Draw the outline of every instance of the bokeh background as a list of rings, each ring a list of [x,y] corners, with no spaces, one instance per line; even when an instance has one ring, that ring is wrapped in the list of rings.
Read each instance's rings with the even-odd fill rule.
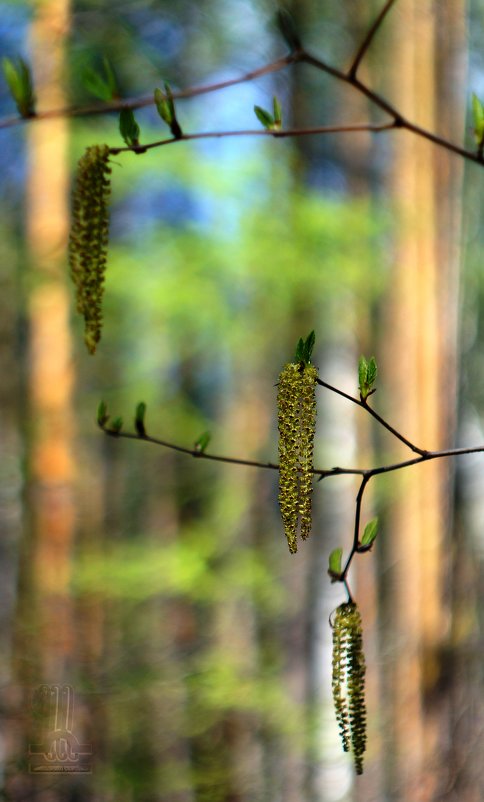
[[[365,498],[364,519],[379,515],[382,530],[373,553],[357,559],[349,580],[363,614],[368,676],[368,749],[364,776],[355,780],[351,760],[341,750],[331,699],[331,613],[345,595],[326,575],[328,553],[336,546],[350,547],[356,485],[351,477],[332,477],[315,485],[313,535],[290,557],[278,513],[276,472],[212,463],[143,443],[105,438],[95,424],[100,399],[130,428],[136,402],[146,401],[148,432],[188,448],[208,429],[214,453],[266,461],[277,460],[276,382],[281,366],[292,357],[297,339],[316,329],[315,362],[325,380],[355,394],[359,354],[376,355],[380,372],[374,406],[419,446],[431,449],[483,443],[483,170],[404,132],[319,136],[273,141],[263,137],[204,140],[113,158],[112,218],[103,339],[94,358],[85,351],[65,258],[75,163],[89,144],[121,145],[116,114],[45,120],[0,129],[2,189],[0,204],[0,620],[1,799],[85,802],[477,802],[484,797],[483,596],[484,457],[478,454],[374,479]],[[24,56],[33,66],[39,110],[93,103],[81,76],[108,56],[125,98],[149,94],[166,79],[178,90],[235,77],[285,54],[270,0],[128,0],[114,4],[97,0],[0,2],[0,54]],[[412,120],[472,148],[471,93],[484,97],[483,0],[398,0],[361,67],[361,76]],[[359,94],[307,66],[299,65],[252,82],[178,103],[179,120],[186,132],[257,128],[253,104],[269,107],[275,92],[281,100],[286,124],[298,127],[384,120]],[[342,398],[319,392],[316,466],[371,466],[406,458],[408,451]],[[382,2],[294,0],[291,9],[306,47],[340,68],[347,66]],[[29,774],[29,750],[45,736],[45,687],[70,685],[75,693],[73,733],[92,748],[91,774]],[[150,107],[137,112],[144,143],[163,137],[163,124]],[[4,81],[0,84],[0,114],[16,114]]]

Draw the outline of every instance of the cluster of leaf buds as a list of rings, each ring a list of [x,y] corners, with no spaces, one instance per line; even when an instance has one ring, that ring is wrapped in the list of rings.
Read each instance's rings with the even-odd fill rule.
[[[79,162],[73,196],[72,222],[69,245],[69,261],[72,278],[76,287],[77,311],[84,316],[85,326],[84,338],[89,352],[94,353],[101,336],[102,318],[101,304],[103,295],[109,231],[108,203],[110,192],[110,184],[109,149],[107,145],[89,147]]]
[[[159,115],[169,127],[174,138],[178,139],[182,138],[183,133],[178,121],[176,113],[173,95],[169,85],[166,81],[164,84],[165,92],[163,92],[158,88],[154,90],[154,102]]]
[[[300,340],[296,354],[296,361],[285,366],[280,374],[278,386],[279,469],[279,502],[286,536],[291,554],[297,551],[298,527],[303,540],[310,535],[311,527],[312,476],[316,412],[315,389],[317,370],[309,361],[314,342],[314,332],[311,333],[306,341]]]
[[[363,650],[361,616],[355,602],[348,602],[340,605],[336,611],[333,626],[332,690],[336,716],[340,731],[344,751],[349,752],[351,747],[357,775],[363,773],[363,757],[366,746],[365,668],[365,662]]]
[[[10,91],[10,93],[17,106],[18,111],[21,117],[26,119],[35,116],[35,104],[36,100],[33,88],[32,74],[29,66],[23,59],[19,57],[15,60],[4,57],[2,61],[3,72]]]

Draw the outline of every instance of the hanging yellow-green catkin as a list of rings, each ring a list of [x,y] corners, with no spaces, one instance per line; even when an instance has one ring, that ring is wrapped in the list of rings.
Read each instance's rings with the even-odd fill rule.
[[[309,536],[311,529],[312,471],[316,412],[315,389],[317,370],[313,365],[302,362],[286,364],[280,375],[278,386],[279,469],[279,503],[290,552],[295,554],[297,547],[298,524],[303,540]]]
[[[108,204],[110,189],[109,147],[105,145],[88,147],[79,162],[73,196],[72,223],[69,244],[69,260],[71,275],[76,287],[77,311],[84,316],[85,326],[84,340],[89,351],[94,354],[101,335],[102,319],[102,303],[109,231],[109,219]]]
[[[363,650],[361,616],[355,602],[347,602],[337,607],[333,627],[333,653],[332,690],[336,716],[345,752],[352,750],[355,767],[357,774],[363,774],[363,758],[366,747],[366,712],[364,690],[365,692],[365,662]]]

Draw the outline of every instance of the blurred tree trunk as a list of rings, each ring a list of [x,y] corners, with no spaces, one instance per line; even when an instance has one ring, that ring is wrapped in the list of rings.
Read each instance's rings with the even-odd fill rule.
[[[410,135],[401,132],[394,137],[393,169],[390,185],[397,220],[393,272],[386,304],[386,354],[384,372],[387,391],[387,417],[421,448],[434,449],[452,445],[455,423],[455,395],[457,264],[455,249],[459,208],[457,195],[462,173],[461,161]],[[395,761],[388,764],[390,786],[395,800],[433,800],[440,770],[439,730],[445,709],[438,698],[439,654],[448,629],[448,612],[444,601],[443,584],[449,510],[451,467],[442,460],[395,475],[393,486],[398,488],[386,522],[388,568],[390,576],[386,618],[392,707],[391,720]],[[439,78],[443,63],[453,75],[452,84],[457,84],[453,56],[462,42],[464,7],[459,1],[452,4],[452,20],[443,18],[451,14],[432,3],[413,0],[397,8],[392,17],[395,41],[388,59],[394,88],[392,93],[405,116],[458,141],[462,132],[462,111]],[[437,41],[440,20],[448,38],[445,43]]]
[[[22,651],[32,662],[25,678],[51,682],[63,682],[73,642],[69,596],[70,556],[74,527],[74,483],[72,392],[73,376],[69,322],[70,301],[66,283],[66,245],[68,230],[68,160],[67,156],[69,121],[64,119],[31,124],[28,130],[29,169],[27,183],[26,234],[32,268],[29,304],[30,344],[29,415],[30,419],[29,446],[31,521],[31,540],[22,571],[29,576],[28,608],[23,623],[29,636],[22,645]],[[64,42],[69,24],[69,0],[46,0],[38,8],[31,27],[31,47],[36,88],[40,107],[53,108],[66,105],[63,93],[64,63]]]
[[[309,726],[314,729],[311,749],[306,756],[305,798],[316,801],[334,799],[334,772],[337,767],[349,791],[353,777],[353,770],[347,757],[343,755],[335,720],[331,690],[331,669],[332,635],[327,616],[346,598],[342,588],[329,584],[327,577],[328,554],[338,545],[350,548],[357,483],[340,479],[337,486],[315,485],[316,495],[313,532],[310,540],[297,556],[304,565],[306,619],[299,652],[307,652],[305,687]],[[370,134],[362,133],[316,138],[295,138],[293,146],[297,154],[298,177],[301,182],[318,187],[323,194],[332,180],[330,171],[325,179],[320,166],[326,162],[340,171],[346,197],[350,200],[371,195],[373,143]],[[356,390],[358,355],[363,351],[369,355],[374,350],[373,331],[368,301],[349,296],[345,300],[345,327],[339,329],[336,336],[326,338],[324,350],[319,343],[318,364],[321,375],[338,377],[334,384]],[[337,464],[341,458],[341,444],[351,433],[356,447],[353,455],[347,454],[348,463],[372,464],[371,423],[350,405],[323,391],[318,393],[319,417],[315,463]],[[331,124],[341,120],[365,120],[369,114],[368,102],[362,95],[348,90],[336,82],[329,82],[324,98],[317,103],[306,72],[296,67],[291,73],[291,124],[295,126]],[[371,710],[377,710],[379,684],[376,635],[377,603],[374,569],[365,562],[361,570],[351,572],[350,584],[359,603],[365,627],[365,647],[367,655],[367,702]],[[350,20],[348,53],[355,52],[372,20],[372,13],[363,4],[343,3],[332,12]],[[362,799],[378,797],[381,783],[377,730],[372,730],[372,754],[366,763],[365,776],[359,783]],[[331,11],[310,0],[294,0],[290,8],[298,31],[308,31]],[[310,318],[311,300],[305,299],[306,307],[295,308],[296,323]],[[361,78],[368,80],[367,58],[361,65]],[[371,497],[367,495],[364,514],[371,518]],[[333,299],[336,308],[342,304],[342,296]],[[298,337],[307,333],[294,325]],[[293,594],[302,593],[295,586]]]

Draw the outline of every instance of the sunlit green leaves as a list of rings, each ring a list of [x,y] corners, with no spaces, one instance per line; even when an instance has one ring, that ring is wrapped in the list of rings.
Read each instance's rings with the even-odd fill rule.
[[[315,333],[313,329],[305,340],[301,337],[297,344],[294,361],[297,363],[310,364],[315,341]]]
[[[110,431],[113,433],[118,434],[121,432],[123,425],[123,420],[121,417],[118,417],[114,418],[111,424]]]
[[[282,111],[281,104],[275,95],[273,101],[273,115],[263,108],[257,105],[254,106],[254,112],[265,129],[271,131],[277,131],[281,129],[282,123]]]
[[[358,548],[358,551],[361,552],[370,550],[377,536],[378,532],[378,518],[376,517],[370,521],[366,524],[361,540],[361,542]]]
[[[145,424],[146,404],[145,402],[139,402],[136,407],[135,414],[135,428],[137,433],[140,437],[144,437],[146,434]]]
[[[342,572],[342,559],[343,549],[339,547],[332,550],[329,556],[329,561],[328,574],[331,578],[331,581],[334,582],[340,581]]]
[[[211,439],[211,435],[209,431],[205,431],[198,437],[194,445],[194,450],[199,453],[204,453]]]
[[[137,146],[139,144],[140,128],[136,121],[133,111],[130,109],[122,109],[119,118],[119,127],[120,133],[123,139],[128,146],[129,147]]]
[[[177,140],[183,136],[182,130],[177,120],[173,95],[169,85],[166,81],[164,84],[165,92],[163,92],[158,88],[154,90],[154,102],[159,115],[169,127],[173,135]]]
[[[367,361],[365,357],[361,356],[359,361],[358,370],[359,388],[361,400],[365,401],[369,395],[375,391],[374,386],[377,376],[377,366],[375,358],[373,356]]]
[[[282,125],[282,110],[281,105],[277,97],[275,95],[273,98],[273,106],[274,128],[278,130]]]
[[[472,98],[472,106],[474,129],[474,135],[476,143],[480,149],[484,142],[484,106],[474,92]]]
[[[33,83],[30,68],[26,62],[20,57],[15,61],[6,57],[2,58],[2,65],[4,76],[9,88],[11,95],[15,102],[19,113],[24,118],[28,118],[35,115],[35,97],[33,89]]]
[[[97,412],[97,424],[103,429],[109,418],[107,411],[107,404],[102,400],[99,404]]]

